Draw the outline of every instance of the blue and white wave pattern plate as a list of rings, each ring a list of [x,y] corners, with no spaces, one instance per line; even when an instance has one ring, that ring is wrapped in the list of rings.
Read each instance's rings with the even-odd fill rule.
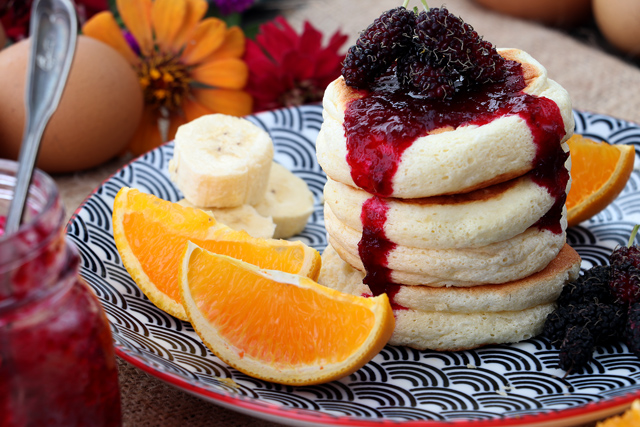
[[[327,424],[351,424],[369,421],[424,421],[423,425],[437,425],[444,421],[477,420],[473,425],[508,425],[508,420],[537,413],[537,420],[551,419],[577,408],[598,410],[598,405],[622,396],[638,396],[640,388],[640,361],[621,343],[598,348],[586,372],[567,376],[557,368],[558,352],[544,339],[533,339],[510,345],[494,345],[471,351],[455,352],[418,351],[408,348],[387,346],[371,362],[349,377],[325,385],[302,387],[283,386],[250,378],[223,363],[205,347],[190,325],[159,310],[139,290],[123,266],[113,240],[111,218],[114,197],[121,187],[130,186],[175,203],[182,196],[169,179],[167,169],[174,145],[169,143],[135,160],[102,184],[78,210],[68,225],[67,234],[79,249],[82,258],[81,274],[97,293],[110,320],[117,353],[140,368],[190,392],[226,406],[237,407],[256,416],[295,424],[303,420]],[[322,205],[322,191],[326,178],[315,158],[315,140],[322,122],[321,106],[306,106],[258,114],[249,119],[270,133],[275,145],[275,159],[307,182],[315,197],[315,210],[306,229],[297,238],[322,252],[326,244]],[[640,173],[635,169],[626,187],[616,201],[592,219],[568,230],[568,242],[583,256],[583,268],[606,263],[612,248],[625,244],[634,225],[640,222]],[[640,126],[598,114],[575,112],[576,132],[612,143],[640,145]]]

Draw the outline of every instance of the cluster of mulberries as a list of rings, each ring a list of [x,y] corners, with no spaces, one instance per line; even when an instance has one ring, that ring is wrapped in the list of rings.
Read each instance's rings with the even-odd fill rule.
[[[565,286],[557,302],[559,306],[546,319],[542,335],[550,340],[553,345],[559,348],[559,367],[569,372],[580,371],[591,359],[595,346],[623,339],[633,353],[640,357],[640,248],[630,245],[618,248],[611,253],[609,266],[597,266],[588,270],[574,282]],[[636,225],[632,234],[631,243],[635,238],[638,228]]]
[[[378,77],[395,67],[395,71],[401,86],[417,92],[428,98],[441,99],[451,98],[456,91],[483,84],[502,81],[504,77],[504,60],[497,52],[494,46],[482,39],[472,27],[444,8],[432,8],[417,14],[402,7],[398,7],[384,13],[362,32],[355,45],[350,48],[343,64],[342,73],[348,86],[363,89],[369,88]]]
[[[616,303],[612,297],[609,286],[610,266],[599,266],[588,270],[574,282],[567,284],[564,288],[558,300],[558,308],[548,316],[543,329],[543,335],[550,340],[552,344],[560,349],[559,364],[562,369],[574,371],[579,370],[590,360],[596,345],[605,344],[617,339],[626,322],[626,311],[623,305]]]

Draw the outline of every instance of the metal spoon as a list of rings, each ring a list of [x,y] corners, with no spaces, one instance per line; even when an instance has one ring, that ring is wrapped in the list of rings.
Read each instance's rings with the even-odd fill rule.
[[[26,94],[26,122],[22,145],[18,160],[18,168],[13,200],[10,206],[5,225],[5,235],[12,234],[18,230],[22,219],[42,136],[51,116],[57,107],[67,80],[76,46],[77,32],[77,20],[74,7],[70,0],[35,0],[32,9],[30,25],[31,50],[27,71]]]

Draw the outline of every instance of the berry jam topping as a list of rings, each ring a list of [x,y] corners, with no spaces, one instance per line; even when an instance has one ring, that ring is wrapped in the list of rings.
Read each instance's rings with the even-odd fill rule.
[[[392,283],[391,272],[387,265],[387,256],[397,246],[386,237],[384,229],[387,217],[388,205],[383,199],[375,196],[365,201],[361,213],[361,221],[363,225],[363,235],[358,245],[359,254],[367,273],[362,282],[368,285],[373,295],[376,296],[386,293],[394,309],[404,309],[392,300],[401,287]]]
[[[445,8],[428,8],[426,1],[422,0],[426,10],[419,13],[407,10],[405,5],[385,12],[363,31],[356,43],[349,50],[344,61],[342,71],[346,84],[357,89],[369,89],[380,76],[395,69],[398,80],[402,86],[430,99],[447,99],[453,97],[456,92],[473,89],[480,85],[499,82],[504,79],[503,67],[505,62],[491,43],[483,40],[471,26],[452,14]]]

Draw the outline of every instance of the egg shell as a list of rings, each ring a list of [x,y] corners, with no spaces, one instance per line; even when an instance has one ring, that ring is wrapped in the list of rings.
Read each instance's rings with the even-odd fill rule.
[[[524,19],[536,21],[549,25],[564,27],[570,27],[587,21],[591,16],[591,0],[481,0],[474,0],[478,3],[488,8],[504,14]]]
[[[78,171],[96,166],[116,156],[127,146],[140,121],[143,108],[143,95],[136,73],[132,67],[116,50],[101,42],[85,36],[78,36],[77,45],[68,80],[58,107],[43,134],[37,165],[41,169],[50,173]],[[0,52],[0,73],[3,77],[3,83],[0,87],[0,158],[17,159],[24,131],[25,113],[25,88],[27,64],[30,53],[30,40],[26,39],[10,46]]]
[[[608,42],[621,51],[631,56],[640,57],[640,1],[636,0],[593,0],[593,8],[595,20],[599,29]]]

